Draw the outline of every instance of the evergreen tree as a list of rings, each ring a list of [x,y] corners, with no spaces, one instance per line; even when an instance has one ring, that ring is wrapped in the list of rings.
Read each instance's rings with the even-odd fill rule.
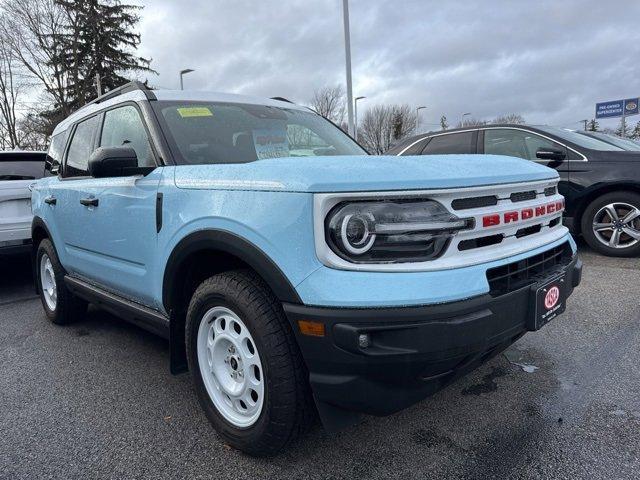
[[[628,124],[622,119],[621,119],[618,127],[615,131],[615,135],[626,138],[628,138],[630,134]]]
[[[630,137],[635,140],[640,140],[640,120],[636,125],[631,133]]]
[[[68,88],[72,106],[78,108],[97,96],[96,77],[100,78],[102,92],[108,91],[128,82],[132,74],[143,73],[156,73],[150,67],[150,60],[137,56],[133,53],[140,43],[140,35],[133,30],[140,19],[136,12],[143,7],[123,4],[118,0],[54,0],[66,13],[68,20],[65,32],[61,37],[62,53],[58,63],[71,73]]]
[[[449,127],[448,122],[446,116],[442,115],[440,121],[441,130],[447,130]]]
[[[594,132],[598,131],[599,127],[599,125],[596,119],[591,119],[588,123],[587,130],[590,131]]]

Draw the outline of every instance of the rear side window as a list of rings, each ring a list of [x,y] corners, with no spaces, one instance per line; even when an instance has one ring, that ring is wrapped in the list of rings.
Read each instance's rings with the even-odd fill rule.
[[[397,155],[402,152],[402,156],[413,155],[420,155],[424,145],[428,142],[429,138],[418,140],[413,138],[408,141],[404,141],[388,150],[384,155]]]
[[[66,161],[64,172],[64,177],[88,176],[88,159],[94,149],[94,141],[100,117],[96,115],[78,124],[73,134],[68,151]]]
[[[68,136],[68,130],[65,131],[56,135],[52,137],[50,146],[48,151],[46,160],[50,169],[55,166],[59,166],[62,162],[62,158],[64,153],[64,150]]]
[[[563,146],[538,135],[528,131],[512,129],[487,129],[484,133],[484,154],[490,154],[511,156],[535,161],[537,160],[536,153],[539,148],[548,149],[550,148],[564,150]]]
[[[473,131],[465,132],[452,134],[448,134],[432,137],[429,142],[423,150],[421,154],[472,154],[476,152],[475,143],[475,136]]]
[[[138,111],[134,106],[129,105],[106,111],[102,132],[100,146],[111,147],[129,147],[135,150],[138,160],[138,167],[144,167],[155,166],[150,144],[145,127]]]
[[[44,171],[44,157],[42,161],[5,161],[0,159],[0,181],[19,180],[36,180],[43,177]]]

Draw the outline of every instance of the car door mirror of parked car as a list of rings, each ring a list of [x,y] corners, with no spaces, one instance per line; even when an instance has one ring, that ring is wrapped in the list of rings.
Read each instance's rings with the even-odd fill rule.
[[[543,160],[561,161],[566,158],[566,154],[563,150],[551,148],[539,148],[536,152],[536,158]]]
[[[110,177],[119,177],[139,175],[146,175],[152,171],[155,167],[139,167],[136,153],[134,149],[129,147],[100,147],[93,152],[90,157],[88,163],[89,174],[93,177],[97,178]]]

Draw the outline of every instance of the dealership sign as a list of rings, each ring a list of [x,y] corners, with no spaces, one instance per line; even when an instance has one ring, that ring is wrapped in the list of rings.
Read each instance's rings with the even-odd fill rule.
[[[634,115],[640,113],[639,106],[639,98],[632,98],[628,99],[596,103],[596,118],[608,118]]]

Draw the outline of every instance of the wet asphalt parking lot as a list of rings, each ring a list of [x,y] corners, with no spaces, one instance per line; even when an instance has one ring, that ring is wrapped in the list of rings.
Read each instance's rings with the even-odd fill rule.
[[[400,413],[386,418],[365,417],[360,425],[331,436],[318,427],[276,459],[253,459],[225,446],[207,422],[196,401],[188,375],[172,376],[168,370],[168,343],[92,307],[85,321],[65,328],[49,324],[32,289],[28,256],[0,260],[0,479],[74,478],[177,478],[256,479],[495,478],[640,479],[640,259],[612,259],[599,256],[580,246],[585,268],[583,282],[570,299],[566,313],[540,331],[526,335],[506,352],[438,394]]]

